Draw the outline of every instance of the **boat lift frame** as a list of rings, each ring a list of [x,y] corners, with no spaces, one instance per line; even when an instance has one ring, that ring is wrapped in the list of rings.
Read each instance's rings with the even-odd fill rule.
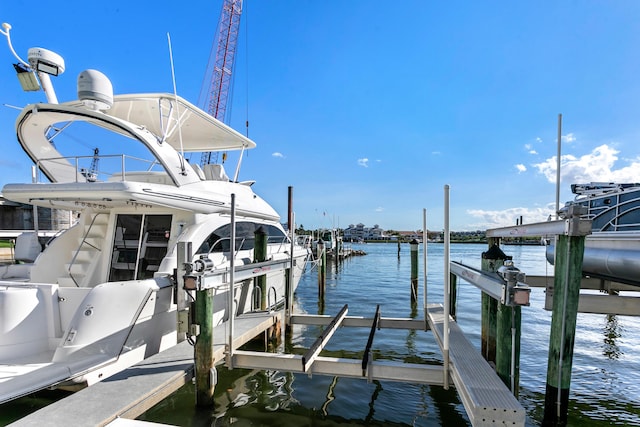
[[[290,318],[293,325],[326,325],[315,341],[303,355],[291,354],[279,354],[254,351],[235,350],[233,356],[233,367],[267,370],[283,370],[288,372],[336,376],[355,378],[364,378],[368,381],[379,380],[406,382],[444,386],[444,370],[442,366],[389,361],[374,361],[371,351],[376,329],[386,328],[401,329],[424,330],[424,320],[385,318],[381,317],[379,305],[373,318],[367,318],[347,315],[349,305],[345,305],[335,316],[319,315],[295,315]],[[326,357],[318,355],[338,328],[343,327],[371,327],[369,337],[365,346],[362,359]]]
[[[455,261],[450,262],[451,273],[474,285],[495,299],[508,306],[529,306],[530,287],[525,283],[525,274],[511,264],[507,264],[496,273],[490,273],[482,271]]]
[[[455,384],[474,426],[492,425],[496,422],[508,422],[514,425],[524,425],[524,409],[501,381],[486,361],[473,351],[472,345],[449,315],[448,304],[449,293],[445,291],[445,305],[432,304],[425,308],[425,319],[405,319],[383,318],[378,305],[373,318],[347,317],[348,305],[343,306],[336,316],[292,315],[291,300],[286,301],[286,307],[282,315],[288,326],[310,324],[326,326],[309,349],[303,354],[281,354],[241,350],[233,347],[233,329],[234,313],[231,309],[228,323],[228,341],[225,345],[225,361],[228,369],[239,368],[288,371],[294,373],[305,373],[310,376],[314,374],[376,380],[405,382],[441,386],[448,390],[450,382]],[[288,271],[292,275],[293,261],[293,249],[288,259],[250,264],[236,268],[232,262],[226,270],[214,271],[207,257],[192,262],[190,243],[178,247],[178,270],[176,274],[177,288],[197,291],[200,295],[217,286],[226,285],[233,289],[232,284],[264,274],[268,271]],[[408,330],[422,330],[431,329],[443,353],[443,365],[419,364],[385,360],[375,361],[371,350],[376,331],[384,327]],[[340,326],[369,327],[370,331],[361,360],[352,358],[321,357],[320,353]],[[196,396],[205,395],[201,404],[208,404],[207,395],[212,396],[217,376],[213,360],[199,358],[196,350]],[[513,269],[509,272],[514,277],[507,283],[506,275],[500,283],[503,298],[514,302],[512,289],[519,287]],[[235,202],[232,194],[231,224],[232,228],[232,241],[231,252],[235,253]],[[450,265],[448,255],[445,259],[445,290],[449,287]],[[233,308],[233,291],[228,293],[228,305]],[[448,210],[448,186],[446,186],[445,199]],[[286,297],[292,298],[290,285]],[[449,355],[450,342],[454,351]],[[477,394],[472,390],[487,390]],[[448,212],[445,215],[448,230]]]

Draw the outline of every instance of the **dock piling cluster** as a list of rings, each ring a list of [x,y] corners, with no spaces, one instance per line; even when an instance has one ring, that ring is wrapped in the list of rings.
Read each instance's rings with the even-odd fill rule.
[[[567,424],[569,395],[579,296],[582,277],[582,268],[585,239],[591,232],[591,220],[581,219],[578,207],[570,207],[564,220],[551,221],[492,230],[487,230],[487,237],[497,239],[501,237],[555,235],[557,240],[555,254],[554,293],[548,359],[543,426],[563,426]],[[505,331],[504,324],[510,316],[512,322],[520,323],[520,312],[505,312],[497,322],[499,330]],[[496,357],[496,366],[502,378],[506,377],[504,370],[505,363],[503,359]],[[519,354],[519,336],[512,349],[514,354]],[[499,343],[497,349],[502,347]],[[517,375],[515,381],[517,386]]]

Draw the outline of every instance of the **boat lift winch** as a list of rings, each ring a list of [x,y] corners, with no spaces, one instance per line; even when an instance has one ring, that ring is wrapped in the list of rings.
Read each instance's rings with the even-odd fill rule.
[[[461,278],[474,285],[501,303],[508,306],[529,306],[530,294],[531,288],[525,283],[526,275],[513,265],[513,262],[509,260],[494,273],[484,272],[455,261],[450,262],[451,273]]]

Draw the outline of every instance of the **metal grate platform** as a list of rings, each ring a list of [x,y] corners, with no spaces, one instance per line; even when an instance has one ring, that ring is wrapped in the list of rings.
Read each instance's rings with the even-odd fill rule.
[[[456,322],[450,319],[449,324],[449,338],[450,374],[453,381],[473,426],[477,427],[501,425],[506,426],[524,426],[526,413],[522,406],[488,363],[481,355],[480,351],[467,339]],[[430,326],[441,348],[443,347],[444,308],[438,305],[429,305],[428,314]]]

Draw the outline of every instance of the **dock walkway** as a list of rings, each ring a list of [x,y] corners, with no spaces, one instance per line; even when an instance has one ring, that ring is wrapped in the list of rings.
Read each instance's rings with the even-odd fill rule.
[[[186,340],[177,345],[149,358],[130,368],[41,409],[11,424],[14,427],[41,427],[47,425],[85,427],[105,426],[119,418],[134,419],[167,397],[191,379],[194,371],[194,349]],[[238,348],[269,328],[281,319],[281,312],[242,315],[234,320],[234,348]],[[214,328],[214,358],[217,364],[224,360],[225,343],[223,339],[229,335],[225,332],[226,323]]]
[[[503,425],[516,426],[524,426],[526,414],[522,406],[477,349],[466,337],[455,321],[449,320],[449,353],[451,365],[451,377],[472,424],[474,427]],[[439,345],[443,349],[444,310],[442,306],[430,305],[428,309],[429,324]]]

